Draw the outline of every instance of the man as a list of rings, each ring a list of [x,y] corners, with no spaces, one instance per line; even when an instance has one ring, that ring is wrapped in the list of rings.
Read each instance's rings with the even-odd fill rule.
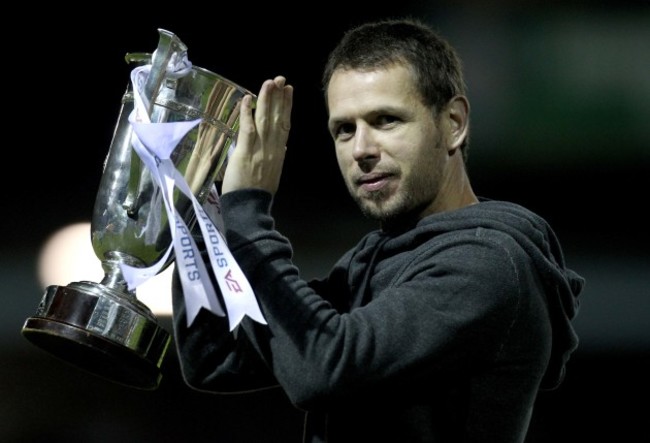
[[[517,204],[476,197],[465,168],[469,127],[469,108],[459,59],[447,42],[422,23],[405,19],[368,23],[348,32],[329,57],[323,79],[329,126],[342,176],[351,195],[366,216],[378,221],[379,229],[366,235],[338,261],[326,278],[306,282],[292,262],[291,243],[275,229],[270,207],[278,188],[288,139],[293,90],[282,75],[263,83],[253,114],[251,96],[243,100],[239,138],[223,178],[221,202],[228,246],[250,282],[268,325],[246,319],[231,333],[226,319],[202,310],[191,327],[186,326],[180,285],[174,280],[175,334],[185,380],[195,388],[215,392],[241,392],[279,384],[296,406],[306,412],[304,442],[524,442],[538,390],[556,387],[563,378],[566,360],[578,344],[571,322],[577,311],[583,279],[565,266],[562,250],[552,230],[542,218]]]

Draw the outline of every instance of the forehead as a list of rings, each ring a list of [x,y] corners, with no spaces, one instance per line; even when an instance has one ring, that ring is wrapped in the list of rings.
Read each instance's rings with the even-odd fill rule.
[[[338,69],[333,73],[328,86],[327,95],[330,118],[342,118],[365,109],[398,107],[406,105],[412,106],[422,102],[416,87],[414,75],[410,69],[401,64],[392,64],[387,67],[378,68],[370,70]]]

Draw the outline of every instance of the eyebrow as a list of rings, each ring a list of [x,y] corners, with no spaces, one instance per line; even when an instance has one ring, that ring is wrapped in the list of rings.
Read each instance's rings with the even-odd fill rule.
[[[366,118],[371,117],[369,118],[375,117],[381,115],[403,115],[408,112],[408,108],[399,107],[391,106],[386,106],[379,108],[363,114],[363,117]],[[345,123],[351,121],[350,119],[343,117],[339,117],[341,118],[328,119],[329,124],[336,124]]]

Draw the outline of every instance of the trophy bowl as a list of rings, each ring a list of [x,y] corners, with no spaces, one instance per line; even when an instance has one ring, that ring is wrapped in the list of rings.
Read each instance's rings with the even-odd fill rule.
[[[178,141],[170,156],[170,160],[189,186],[195,199],[204,202],[225,168],[228,151],[234,147],[238,129],[241,100],[249,91],[211,71],[191,65],[187,59],[187,47],[175,34],[159,28],[159,45],[153,53],[130,53],[124,58],[133,69],[145,68],[142,84],[129,83],[123,97],[118,119],[105,163],[93,211],[90,240],[104,272],[102,282],[78,281],[65,286],[53,285],[47,287],[35,314],[26,320],[21,333],[32,343],[57,357],[91,373],[123,385],[150,390],[158,387],[162,377],[161,367],[171,342],[170,334],[161,325],[147,306],[138,300],[135,288],[130,288],[123,273],[122,265],[145,269],[159,263],[158,273],[174,262],[174,254],[169,254],[172,241],[171,224],[161,190],[152,174],[133,147],[133,128],[129,118],[134,111],[136,99],[145,105],[147,119],[152,123],[172,123],[201,120]],[[176,213],[190,228],[196,221],[191,199],[177,191],[172,199]]]

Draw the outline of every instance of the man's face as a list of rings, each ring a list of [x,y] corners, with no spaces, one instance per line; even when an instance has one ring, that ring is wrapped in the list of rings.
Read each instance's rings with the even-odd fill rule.
[[[401,64],[394,64],[387,68],[369,71],[347,70],[336,70],[331,78],[327,94],[329,109],[328,128],[334,140],[338,163],[349,192],[365,215],[381,221],[399,220],[404,217],[420,218],[432,212],[441,186],[445,165],[448,158],[445,143],[447,138],[440,128],[432,109],[424,105],[415,87],[412,73]]]

